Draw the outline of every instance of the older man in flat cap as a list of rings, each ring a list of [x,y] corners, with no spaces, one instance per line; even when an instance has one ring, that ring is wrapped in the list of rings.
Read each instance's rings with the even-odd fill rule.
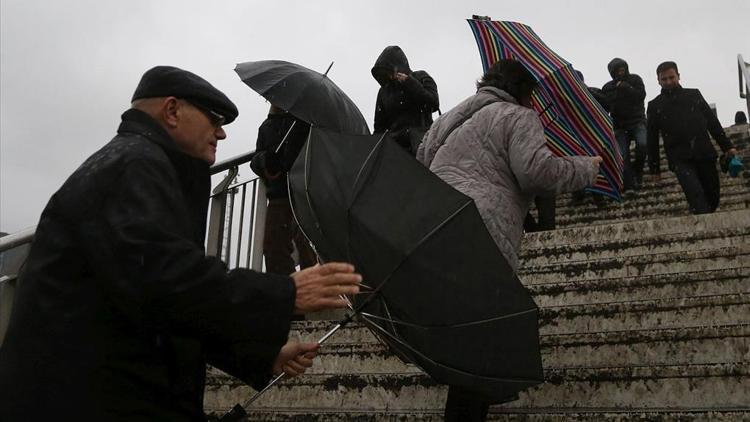
[[[288,276],[262,274],[244,269],[228,271],[221,261],[204,255],[205,222],[210,185],[209,167],[215,160],[217,142],[226,137],[222,126],[237,118],[237,108],[224,94],[198,76],[178,68],[162,66],[146,71],[133,96],[132,107],[124,113],[117,135],[76,170],[50,200],[42,214],[28,260],[21,275],[10,325],[0,355],[0,420],[192,421],[205,419],[201,408],[207,362],[259,388],[275,373],[299,374],[311,365],[318,345],[287,342],[291,315],[345,306],[338,294],[356,294],[360,277],[349,264],[337,263],[314,267]]]

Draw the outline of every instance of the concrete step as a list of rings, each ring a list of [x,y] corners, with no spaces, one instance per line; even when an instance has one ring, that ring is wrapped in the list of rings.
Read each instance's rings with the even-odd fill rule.
[[[628,220],[637,220],[664,217],[686,216],[690,214],[686,200],[676,198],[672,201],[666,200],[660,203],[650,204],[639,207],[631,207],[625,206],[614,208],[606,213],[596,212],[581,212],[569,213],[557,212],[556,217],[556,226],[561,228],[585,226],[595,224],[615,223]],[[750,209],[750,197],[744,195],[728,196],[723,196],[717,212]]]
[[[750,323],[750,292],[679,298],[616,302],[600,304],[573,305],[542,308],[539,314],[540,334],[565,334],[631,330],[635,327],[642,329],[693,327],[708,325],[722,325]]]
[[[540,307],[605,303],[627,300],[665,299],[669,298],[713,295],[725,293],[737,294],[750,291],[750,266],[739,266],[732,268],[725,268],[718,270],[712,270],[628,277],[619,277],[608,279],[597,279],[571,282],[565,281],[530,285],[526,286]]]
[[[750,383],[746,383],[750,370],[748,362],[735,363],[651,366],[593,367],[550,369],[545,371],[546,383],[520,394],[519,400],[501,405],[503,409],[555,409],[565,402],[572,407],[647,408],[678,408],[682,406],[733,408],[747,406],[747,399],[750,395]],[[267,391],[255,404],[255,411],[289,408],[317,409],[326,411],[352,409],[375,411],[437,411],[443,407],[446,395],[446,387],[435,383],[429,376],[419,373],[381,373],[364,374],[311,374],[289,379]],[[223,412],[252,395],[252,389],[230,377],[217,373],[209,373],[206,382],[205,406],[208,411]]]
[[[564,247],[571,248],[579,247],[589,249],[594,249],[609,242],[629,242],[638,241],[645,238],[656,238],[678,234],[728,230],[750,226],[750,213],[746,210],[737,210],[710,214],[663,218],[652,218],[614,223],[589,225],[584,227],[568,228],[562,228],[555,230],[530,233],[525,234],[522,245],[521,258],[538,254],[546,254],[550,252],[548,248]]]
[[[544,368],[561,368],[616,365],[621,366],[665,365],[670,364],[700,364],[741,362],[750,358],[750,324],[726,325],[628,331],[602,332],[582,334],[541,335],[540,342]],[[315,374],[366,373],[380,372],[401,373],[419,373],[419,369],[413,365],[404,364],[372,335],[370,341],[357,344],[325,344],[309,373]]]
[[[524,285],[608,279],[615,278],[716,270],[746,266],[750,266],[750,245],[739,245],[710,249],[673,252],[664,252],[632,256],[599,258],[586,261],[573,261],[558,263],[549,263],[541,265],[528,265],[519,269],[519,278]]]
[[[711,325],[685,326],[665,328],[658,325],[654,328],[567,334],[544,334],[540,336],[541,353],[546,368],[561,368],[574,366],[637,365],[650,365],[705,363],[721,363],[750,360],[750,318],[745,315],[745,322],[725,324],[718,324],[712,321],[701,321]],[[415,366],[404,364],[363,325],[355,324],[333,336],[322,348],[310,373],[369,373],[374,371],[395,372],[419,372]],[[320,338],[329,325],[321,323],[316,325],[309,325],[300,331],[296,330],[294,337],[302,341],[313,342]],[[347,340],[355,336],[362,340],[354,343]]]
[[[536,248],[537,249],[524,248],[520,258],[521,268],[556,263],[583,261],[595,259],[636,256],[648,254],[710,249],[744,245],[750,244],[750,225],[713,231],[698,231],[655,235],[651,233],[643,233],[642,238],[621,240],[611,239],[588,243]]]
[[[622,203],[611,200],[606,200],[597,205],[590,196],[581,202],[574,202],[572,197],[562,196],[556,200],[556,209],[557,215],[592,213],[603,215],[616,212],[620,209],[653,206],[660,204],[667,205],[683,204],[687,210],[687,201],[684,193],[680,186],[676,184],[663,189],[653,189],[646,186],[641,190],[627,193]],[[720,205],[727,201],[750,197],[750,188],[744,182],[748,179],[740,179],[735,179],[744,183],[722,184],[721,190]]]
[[[614,409],[579,409],[572,411],[564,408],[540,411],[528,411],[491,409],[487,421],[565,422],[573,421],[582,422],[599,422],[605,420],[612,422],[617,422],[638,420],[643,421],[678,422],[708,421],[721,422],[750,420],[750,410],[732,409],[662,409],[657,411],[637,408],[628,410]],[[267,412],[260,411],[250,412],[248,420],[253,421],[280,422],[371,422],[440,422],[444,420],[442,411],[401,412],[397,411],[371,411],[355,409],[348,411],[323,411],[313,408],[307,409],[290,409]]]

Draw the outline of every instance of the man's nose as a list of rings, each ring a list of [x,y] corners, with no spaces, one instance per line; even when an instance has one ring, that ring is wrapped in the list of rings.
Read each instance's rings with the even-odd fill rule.
[[[218,140],[222,140],[226,138],[226,133],[221,125],[220,127],[216,128],[215,135],[216,139]]]

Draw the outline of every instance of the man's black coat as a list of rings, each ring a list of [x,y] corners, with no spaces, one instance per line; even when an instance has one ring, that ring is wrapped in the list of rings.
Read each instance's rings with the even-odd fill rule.
[[[42,214],[28,260],[21,275],[7,337],[0,351],[0,421],[52,420],[152,421],[203,420],[202,403],[206,361],[258,387],[268,380],[272,361],[287,338],[296,291],[290,277],[262,275],[245,269],[228,272],[220,260],[204,256],[203,244],[210,182],[208,165],[179,152],[167,132],[142,111],[125,111],[117,136],[76,170],[50,200]]]
[[[683,88],[679,86],[672,89],[662,89],[661,94],[648,103],[648,122],[647,126],[649,167],[652,173],[660,173],[659,134],[663,140],[665,152],[670,163],[682,160],[712,160],[717,158],[717,153],[709,138],[709,133],[714,137],[721,148],[726,151],[732,148],[731,143],[726,136],[718,119],[702,96],[699,90]]]

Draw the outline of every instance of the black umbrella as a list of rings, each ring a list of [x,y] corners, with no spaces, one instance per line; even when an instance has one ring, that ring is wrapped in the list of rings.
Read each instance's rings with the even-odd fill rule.
[[[237,64],[235,71],[244,83],[275,105],[313,126],[330,129],[340,133],[357,134],[369,134],[368,126],[360,111],[347,95],[325,75],[297,64],[279,60],[265,60]]]
[[[379,136],[343,135],[313,128],[306,145],[289,173],[291,198],[297,220],[323,261],[348,261],[354,264],[372,290],[353,298],[353,307],[363,321],[401,357],[417,364],[439,382],[464,387],[490,399],[504,399],[543,380],[538,336],[537,307],[508,264],[490,236],[472,199],[451,187],[406,153],[392,140]]]

